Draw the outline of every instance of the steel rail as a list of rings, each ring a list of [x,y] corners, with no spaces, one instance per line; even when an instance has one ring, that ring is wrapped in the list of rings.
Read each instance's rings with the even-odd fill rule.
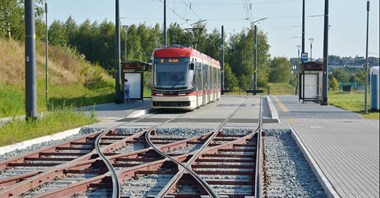
[[[23,154],[23,155],[8,159],[1,162],[0,163],[0,170],[2,170],[8,167],[9,164],[15,162],[23,162],[25,158],[30,157],[38,156],[41,153],[53,151],[57,149],[59,147],[63,147],[68,145],[73,142],[78,142],[83,141],[88,138],[90,137],[94,137],[102,132],[96,132],[98,133],[88,134],[87,135],[80,137],[76,138],[67,142],[62,143],[57,145],[50,146],[45,148],[42,148],[38,150]]]
[[[151,169],[153,165],[157,167],[161,164],[165,162],[165,160],[159,159],[161,160],[156,160],[148,163],[146,164],[136,166],[128,168],[125,170],[120,171],[116,172],[119,176],[120,181],[121,181],[120,177],[120,175],[124,182],[124,180],[129,177],[130,178],[133,173],[139,170],[153,170]],[[123,141],[128,138],[126,138],[110,145],[102,147],[101,149],[103,153],[106,152],[111,151],[115,149],[115,146],[121,146]],[[105,173],[105,174],[86,180],[79,182],[85,184],[83,183],[90,182],[86,184],[89,185],[92,183],[87,180],[91,180],[95,182],[95,183],[100,181],[103,180],[98,178],[101,178],[110,177],[110,173]],[[173,142],[175,143],[166,144],[161,146],[160,149],[162,150],[166,150],[164,149],[170,150],[176,147],[177,142]],[[189,156],[193,155],[194,158],[193,152],[189,154],[185,154],[178,156],[175,157],[177,161],[182,161],[187,160]],[[117,158],[130,153],[125,153],[127,154],[118,154],[110,156],[107,156],[108,160],[115,160],[115,162]],[[87,156],[87,161],[87,162],[91,161],[95,161],[98,159],[90,159],[88,156],[90,156],[94,154],[92,151],[91,153],[89,153],[84,156],[80,157],[81,158]],[[78,166],[82,165],[86,166],[84,161],[80,162],[79,162],[77,157],[77,161],[76,165]],[[72,190],[75,185],[71,185],[66,187],[66,190],[70,190],[70,187]],[[146,133],[151,134],[149,133],[153,130],[149,129],[151,130],[143,130],[140,134],[145,132]],[[187,139],[179,141],[182,145],[187,143]],[[217,134],[214,133],[220,133],[220,130],[219,130],[213,133],[216,134],[212,137],[216,138]],[[70,169],[70,167],[62,168],[63,173],[66,170]],[[197,140],[195,139],[199,139],[203,136],[198,136],[200,137],[194,137],[192,141]],[[219,147],[221,148],[225,146],[226,145],[218,145],[214,147]],[[152,150],[148,148],[146,149],[142,149],[147,151]],[[187,167],[192,164],[191,163],[187,163]],[[164,123],[170,122],[171,119]],[[156,125],[158,126],[164,124],[163,122],[162,124]],[[211,143],[210,137],[209,139],[209,143]],[[220,128],[221,130],[222,126],[222,123]],[[157,126],[154,126],[150,128],[153,128]],[[135,133],[133,136],[136,135]],[[0,193],[1,195],[1,190]]]
[[[120,186],[119,182],[118,177],[114,168],[112,164],[103,153],[101,150],[100,145],[101,138],[108,132],[103,132],[103,133],[99,135],[96,139],[95,143],[95,147],[98,154],[102,159],[106,165],[108,169],[111,173],[112,183],[113,190],[112,191],[112,198],[119,198],[120,196]]]
[[[38,197],[52,197],[73,195],[74,193],[85,192],[80,189],[87,189],[89,185],[95,184],[99,184],[104,178],[109,177],[109,173],[104,173],[106,174],[87,179],[53,191],[39,195]],[[124,170],[118,172],[119,178],[122,181],[132,178],[138,171],[147,171],[158,170],[161,165],[169,159],[160,159],[140,165],[129,167]],[[252,133],[226,144],[216,146],[209,149],[212,153],[216,148],[216,150],[229,147],[229,145],[242,143],[244,141],[253,137]],[[153,148],[147,148],[142,150],[136,151],[129,153],[120,154],[108,156],[109,160],[117,161],[118,158],[128,156],[136,156],[142,153],[146,153]],[[186,144],[186,141],[182,140],[181,142],[176,142],[170,143],[166,145],[162,145],[160,149],[163,150],[179,147],[184,144]],[[69,171],[72,169],[76,169],[81,170],[84,168],[89,166],[87,161],[82,161],[75,165],[79,168],[72,167],[64,170]],[[201,136],[200,136],[187,139],[187,142],[197,141],[197,139],[202,140],[205,138],[203,137],[210,135],[210,132]],[[192,154],[183,154],[175,157],[177,161],[183,161],[187,159]],[[99,159],[91,159],[92,163]]]
[[[5,197],[17,195],[28,191],[54,179],[55,178],[49,175],[55,175],[56,177],[58,172],[60,176],[64,175],[62,167],[75,166],[75,163],[79,162],[88,161],[95,152],[93,149],[91,152],[85,153],[81,156],[71,161],[62,163],[51,167],[48,167],[47,170],[41,171],[36,171],[23,174],[15,176],[8,178],[0,179],[0,185],[3,189],[0,190],[0,197],[5,196]],[[15,162],[23,162],[25,158],[32,156],[39,156],[40,153],[52,151],[56,150],[58,147],[62,147],[78,141],[85,140],[90,137],[95,137],[101,134],[105,131],[111,132],[115,131],[116,127],[123,125],[124,124],[120,124],[111,128],[104,129],[91,134],[88,134],[66,142],[37,150],[29,153],[0,162],[0,170],[7,168],[10,163]],[[141,118],[133,121],[138,121],[144,118]],[[110,145],[105,147],[106,148],[110,148]],[[112,148],[108,150],[114,150]],[[11,186],[8,184],[12,184]]]
[[[51,181],[56,177],[64,177],[66,170],[70,169],[70,167],[80,166],[79,165],[87,167],[92,166],[87,164],[95,163],[97,159],[91,159],[95,152],[96,151],[91,152],[86,154],[72,161],[68,162],[52,167],[45,171],[41,172],[36,171],[36,173],[40,173],[32,177],[30,177],[24,180],[19,179],[17,184],[8,187],[0,191],[0,197],[9,197],[17,195],[24,193],[45,183]],[[134,138],[139,135],[143,134],[143,132],[139,132],[141,133],[134,134],[125,138],[126,139]],[[111,145],[105,146],[105,149],[112,146]]]
[[[248,99],[246,98],[241,105],[232,112],[218,127],[214,129],[214,131],[206,141],[193,155],[186,163],[184,166],[182,163],[177,162],[169,156],[162,152],[152,144],[150,146],[154,148],[157,152],[161,154],[161,155],[170,159],[175,163],[183,167],[184,168],[183,170],[178,172],[166,186],[161,190],[157,196],[158,197],[162,197],[166,196],[168,192],[172,189],[175,183],[177,183],[180,178],[183,174],[185,170],[190,173],[193,177],[193,178],[197,180],[205,190],[211,197],[217,198],[219,197],[204,179],[203,179],[189,167],[206,149],[215,138],[220,132],[221,130],[226,124],[236,113],[241,107],[243,103]],[[150,131],[148,131],[146,136],[149,143],[149,139]]]
[[[95,154],[95,151],[91,151],[93,152],[88,153],[81,157],[75,159],[75,160],[61,164],[41,173],[20,182],[6,189],[2,189],[0,192],[0,197],[4,196],[5,197],[9,197],[23,193],[24,193],[43,184],[52,180],[57,177],[64,177],[66,173],[65,173],[68,168],[77,165],[74,163],[83,163],[83,160],[92,161],[90,159],[93,154]],[[122,146],[124,140],[119,140],[116,144],[112,144],[101,148],[103,152],[113,150],[115,145]],[[97,133],[97,135],[106,132],[104,131],[110,132],[115,131],[116,127],[105,129]],[[172,118],[163,123],[151,127],[150,129],[164,124],[176,118]],[[73,191],[69,189],[69,191],[63,189],[61,192],[63,191],[67,193]],[[125,139],[132,137],[138,134],[135,134]],[[147,130],[143,130],[141,133],[145,132]],[[53,194],[51,193],[45,193],[48,194]],[[90,134],[93,136],[95,134]],[[121,124],[117,126],[121,126]]]
[[[261,174],[262,168],[262,155],[263,149],[261,148],[262,146],[262,124],[263,126],[262,117],[262,110],[263,112],[262,103],[262,97],[260,97],[259,118],[258,122],[259,122],[258,130],[257,143],[256,153],[257,155],[256,160],[256,164],[255,183],[255,198],[261,198],[262,196],[262,184],[263,186],[262,177],[262,172]]]
[[[173,183],[172,181],[173,181],[177,182],[183,174],[185,170],[189,172],[193,177],[202,187],[206,192],[206,193],[214,198],[217,198],[218,196],[208,184],[199,176],[192,170],[183,164],[179,162],[159,149],[151,142],[150,137],[150,132],[147,132],[145,138],[146,136],[146,140],[151,147],[155,149],[154,150],[162,156],[169,159],[176,164],[184,168],[178,172],[171,180],[168,184],[170,184],[169,185]],[[162,191],[155,197],[164,197],[170,189],[170,186],[165,186],[163,189],[166,191]]]

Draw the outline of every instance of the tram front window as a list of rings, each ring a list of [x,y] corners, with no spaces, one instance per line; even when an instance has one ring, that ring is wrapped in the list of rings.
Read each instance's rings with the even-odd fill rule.
[[[187,74],[188,66],[186,65],[170,65],[156,64],[155,73],[155,87],[164,88],[186,88],[188,87],[187,78]]]

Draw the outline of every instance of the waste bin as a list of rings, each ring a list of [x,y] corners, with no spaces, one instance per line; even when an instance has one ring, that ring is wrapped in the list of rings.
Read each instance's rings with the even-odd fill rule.
[[[351,92],[351,85],[343,85],[343,87],[342,88],[344,92]]]

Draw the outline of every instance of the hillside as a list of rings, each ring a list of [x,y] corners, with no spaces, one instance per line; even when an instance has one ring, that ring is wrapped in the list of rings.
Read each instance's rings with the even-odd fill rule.
[[[41,42],[36,42],[37,93],[37,103],[39,112],[62,106],[73,106],[92,105],[96,103],[101,103],[113,101],[114,81],[99,65],[92,65],[81,56],[73,50],[68,48],[58,48],[53,46],[49,46],[48,76],[49,90],[49,102],[45,102],[45,85],[46,81],[45,74],[45,44]],[[25,93],[25,78],[24,43],[18,41],[2,39],[0,38],[0,55],[0,117],[6,117],[19,115],[23,115],[25,110],[24,91]]]

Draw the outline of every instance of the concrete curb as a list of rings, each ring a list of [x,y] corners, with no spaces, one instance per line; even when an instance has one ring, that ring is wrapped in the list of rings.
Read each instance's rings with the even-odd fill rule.
[[[136,110],[127,117],[128,118],[132,118],[139,117],[145,115],[149,113],[151,113],[157,110],[154,110],[150,108],[148,109]]]
[[[279,120],[278,112],[277,111],[272,101],[270,96],[266,96],[270,111],[272,119],[276,119]]]
[[[133,118],[145,115],[146,113],[147,115],[148,109],[143,109],[145,110],[137,110],[132,113],[127,117],[129,118]]]
[[[19,149],[23,149],[34,144],[40,144],[38,143],[49,141],[62,139],[72,135],[78,134],[81,128],[80,126],[79,128],[77,128],[65,131],[51,135],[49,135],[42,137],[29,140],[18,143],[15,144],[2,147],[0,147],[0,154],[2,154],[13,151]]]
[[[327,196],[330,198],[340,198],[339,194],[336,192],[334,188],[318,165],[305,146],[301,141],[299,137],[292,126],[291,123],[288,123],[291,130],[291,135],[293,139],[294,140],[306,159],[312,170],[314,174],[317,178]]]

